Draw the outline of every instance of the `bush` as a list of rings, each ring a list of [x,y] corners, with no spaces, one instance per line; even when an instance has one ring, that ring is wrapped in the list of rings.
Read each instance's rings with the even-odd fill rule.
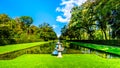
[[[0,45],[2,46],[8,44],[10,44],[10,40],[6,39],[0,39]]]
[[[17,44],[21,43],[25,43],[36,42],[45,41],[36,37],[38,36],[32,35],[28,35],[24,34],[19,37],[21,38],[8,39],[4,38],[0,39],[0,46],[6,45],[9,44],[16,44],[17,42]]]
[[[100,44],[105,45],[116,46],[120,46],[120,40],[67,40],[69,41],[80,42],[87,43]]]

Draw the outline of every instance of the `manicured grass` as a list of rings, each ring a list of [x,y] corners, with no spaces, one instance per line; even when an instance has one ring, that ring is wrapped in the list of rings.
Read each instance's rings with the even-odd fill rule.
[[[120,55],[120,47],[116,47],[103,45],[93,44],[87,43],[75,42],[71,42],[74,44],[86,47],[94,49],[103,51],[115,54]]]
[[[14,51],[27,48],[39,45],[51,42],[51,41],[47,42],[39,42],[29,43],[17,44],[8,45],[4,46],[0,46],[0,54],[1,54]]]
[[[62,58],[57,58],[56,56],[52,56],[49,54],[27,54],[23,55],[15,59],[11,60],[0,60],[0,68],[120,68],[120,59],[105,59],[93,54],[64,54]]]

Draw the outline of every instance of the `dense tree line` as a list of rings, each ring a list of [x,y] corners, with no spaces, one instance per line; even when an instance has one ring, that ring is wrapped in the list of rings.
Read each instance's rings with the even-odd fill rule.
[[[69,39],[73,40],[71,39],[84,40],[111,40],[120,39],[120,0],[88,0],[80,6],[75,6],[71,11],[71,18],[69,24],[63,27],[61,31],[62,33],[60,37],[62,39]]]
[[[33,42],[45,40],[45,41],[48,40],[54,40],[58,37],[57,36],[52,27],[47,23],[40,24],[39,27],[36,26],[32,24],[33,22],[33,21],[32,17],[28,16],[24,16],[18,17],[14,19],[10,17],[6,14],[0,14],[0,43],[1,45],[4,44],[20,43],[31,42]]]

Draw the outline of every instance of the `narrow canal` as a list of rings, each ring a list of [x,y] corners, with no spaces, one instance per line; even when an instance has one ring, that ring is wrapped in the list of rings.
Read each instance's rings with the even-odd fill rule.
[[[50,42],[52,43],[41,45],[40,45],[28,48],[16,51],[10,52],[4,54],[0,54],[0,59],[2,60],[6,60],[13,59],[20,56],[24,54],[51,54],[52,56],[52,52],[53,52],[55,48],[56,42]],[[79,46],[77,45],[72,44],[69,42],[62,41],[63,46],[62,44],[63,48],[64,46],[64,52],[63,50],[62,54],[95,54],[101,57],[106,58],[119,58],[120,56],[118,55],[117,55],[110,53],[105,52],[98,50],[88,48]]]

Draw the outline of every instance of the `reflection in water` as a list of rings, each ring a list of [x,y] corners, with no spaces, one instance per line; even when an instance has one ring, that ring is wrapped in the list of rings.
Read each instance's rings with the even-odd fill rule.
[[[11,52],[6,53],[4,54],[0,54],[0,59],[1,59],[4,60],[2,59],[6,60],[13,59],[24,54],[51,54],[54,49],[54,47],[55,43],[53,41],[52,43],[41,45],[36,46],[24,49]]]
[[[53,50],[54,51],[56,43],[52,42],[52,43],[41,45],[36,46],[24,49],[16,51],[10,52],[4,54],[0,54],[0,59],[4,60],[2,59],[8,59],[6,60],[11,59],[13,59],[24,54],[52,54]],[[62,41],[64,47],[64,51],[61,53],[66,54],[95,54],[104,58],[119,58],[120,56],[105,52],[92,49],[83,47],[76,45],[74,45],[70,43]]]
[[[66,51],[63,53],[68,53],[68,52],[70,53],[74,53],[85,54],[95,54],[101,57],[106,58],[120,58],[120,56],[118,55],[113,54],[111,53],[105,52],[98,50],[93,49],[84,47],[82,47],[78,45],[71,44],[70,42],[66,42],[62,41],[64,43],[64,47],[66,47]],[[70,48],[70,52],[69,52],[69,50]]]

